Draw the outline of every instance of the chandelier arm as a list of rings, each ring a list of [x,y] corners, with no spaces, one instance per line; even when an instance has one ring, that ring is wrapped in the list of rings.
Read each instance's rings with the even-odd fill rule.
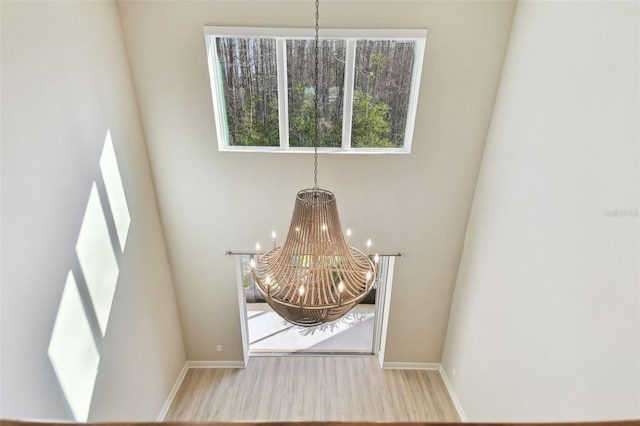
[[[286,273],[286,267],[283,263],[279,262],[280,258],[282,255],[282,251],[281,247],[278,251],[277,255],[274,256],[272,261],[271,264],[271,268],[270,268],[273,272],[275,277],[278,277],[282,275],[280,274]],[[283,283],[279,282],[278,284],[282,286]],[[284,277],[287,279],[288,281],[288,277]]]
[[[280,297],[283,291],[289,287],[283,284],[289,281],[287,272],[280,262],[278,262],[279,256],[281,253],[281,247],[271,250],[264,255],[261,263],[267,270],[271,271],[272,279],[271,287],[266,289],[272,297]],[[276,292],[273,292],[273,286],[277,286]],[[265,277],[268,274],[264,273]],[[277,277],[283,277],[280,279]]]
[[[335,284],[331,287],[331,291],[328,291],[327,298],[327,304],[332,304],[337,302],[338,300],[337,296],[339,292],[338,291],[337,285],[334,283]]]
[[[278,287],[278,289],[270,296],[273,298],[277,299],[281,299],[283,298],[282,293],[284,292],[284,288],[282,287]]]
[[[334,292],[331,298],[325,299],[325,304],[320,300],[316,299],[319,303],[315,306],[308,306],[308,302],[314,301],[314,298],[306,297],[302,298],[295,294],[295,286],[289,284],[287,293],[294,297],[283,298],[278,302],[291,306],[295,306],[300,304],[301,298],[307,309],[320,309],[329,308],[333,306],[340,306],[341,304],[336,302],[335,294],[337,293],[337,289],[333,286]],[[352,297],[342,297],[342,305],[346,305],[356,300],[361,300],[368,292],[374,281],[374,277],[366,283],[359,279],[354,280],[356,284],[352,284],[351,280],[347,280],[347,284],[342,294],[350,295]],[[258,283],[262,293],[268,294],[268,290],[258,276],[256,282]],[[328,278],[330,281],[330,275],[326,273],[324,281],[325,285]],[[272,294],[272,297],[276,297],[281,292]],[[323,286],[324,290],[329,286]]]
[[[363,288],[361,287],[357,287],[352,284],[349,286],[345,286],[345,290],[343,292],[353,298],[358,297],[359,294],[363,293]]]
[[[355,298],[350,299],[344,298],[343,299],[342,303],[339,304],[336,302],[326,305],[318,305],[312,306],[306,305],[301,308],[304,310],[322,310],[333,309],[339,307],[349,307],[343,311],[345,313],[362,300],[369,292],[364,292],[359,295]],[[293,308],[300,308],[300,303],[288,302],[285,300],[277,300],[276,306],[285,306]],[[339,318],[342,314],[337,316],[333,319]],[[290,317],[285,317],[292,322]],[[270,305],[275,309],[274,304]]]
[[[321,305],[317,301],[316,297],[317,297],[316,291],[317,283],[316,278],[317,274],[317,270],[315,268],[310,270],[309,277],[311,279],[307,279],[306,283],[310,283],[304,294],[305,298],[305,302],[308,306],[310,304],[313,305]]]
[[[296,279],[292,280],[287,280],[287,282],[283,283],[281,287],[281,292],[279,293],[283,295],[279,298],[281,299],[286,300],[291,300],[295,295],[296,288],[292,285],[291,286],[290,281],[294,281],[294,283]],[[285,278],[287,278],[291,277],[291,276],[290,272],[287,277],[285,274]]]
[[[322,275],[319,269],[315,269],[312,275],[314,282],[320,275],[320,287],[314,284],[311,288],[310,296],[311,304],[321,305],[326,304],[322,302],[322,295],[320,289],[322,287],[325,285],[323,278],[322,280]]]
[[[319,305],[326,305],[327,303],[323,296],[324,286],[325,288],[325,283],[323,279],[320,279],[324,282],[322,282],[322,286],[318,287],[319,286],[313,286],[312,289],[313,287],[312,301],[314,301]],[[322,276],[321,270],[317,270],[315,275],[319,275]]]
[[[361,292],[360,290],[353,282],[350,278],[345,277],[347,282],[343,291],[343,293],[344,293],[350,297],[357,297],[357,295]]]
[[[327,303],[333,303],[337,302],[339,298],[338,295],[339,291],[338,290],[338,284],[332,276],[331,278],[331,284],[327,286],[326,290],[327,294]],[[331,270],[331,273],[333,276],[334,272],[337,276],[338,275],[336,270]],[[337,281],[340,282],[340,280]]]
[[[325,305],[329,304],[329,299],[327,293],[327,289],[330,285],[329,276],[328,272],[330,272],[330,270],[325,270],[323,274],[320,275],[324,275],[323,280],[323,284],[318,293],[320,293],[322,297],[321,302],[324,302]]]
[[[366,273],[372,269],[368,268],[357,268],[357,270],[353,270],[350,268],[344,268],[346,269],[343,273],[343,283],[345,287],[344,291],[352,297],[356,297],[363,292],[366,292],[368,285],[366,281]]]
[[[303,299],[303,303],[307,303],[304,307],[300,307],[300,297],[295,301],[279,300],[276,306],[286,306],[290,308],[298,308],[308,312],[309,310],[321,312],[321,315],[330,315],[333,319],[337,318],[345,313],[366,296],[369,291],[361,291],[352,298],[343,298],[336,303],[335,294],[328,303],[321,303],[323,301],[306,298]],[[255,281],[258,283],[261,293],[265,294],[264,286],[259,278]],[[326,310],[334,310],[340,306],[340,311],[331,312],[327,313]],[[326,321],[326,317],[322,317],[320,322]],[[294,287],[290,287],[289,290],[294,290]],[[363,288],[367,288],[366,283]],[[309,323],[305,323],[305,325],[310,325]],[[309,303],[310,301],[315,303]]]
[[[308,305],[307,301],[308,301],[310,295],[313,292],[309,290],[307,285],[305,285],[309,283],[309,277],[311,277],[311,273],[307,273],[305,278],[307,278],[305,280],[301,282],[301,286],[305,286],[305,291],[301,296],[299,292],[298,293],[298,299],[299,303],[305,304]]]
[[[366,280],[366,273],[372,269],[366,269],[368,270],[352,271],[348,271],[345,278],[346,278],[347,283],[345,286],[345,291],[348,291],[353,297],[361,293],[367,289],[375,279],[375,275],[373,272],[371,278],[368,283]]]

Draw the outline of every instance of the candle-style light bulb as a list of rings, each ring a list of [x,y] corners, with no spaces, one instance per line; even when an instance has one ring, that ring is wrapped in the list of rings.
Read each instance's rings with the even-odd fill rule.
[[[376,253],[374,257],[374,261],[376,265],[379,263],[380,257],[377,253]]]
[[[267,295],[270,299],[271,295],[271,279],[269,275],[266,275],[265,279],[265,283],[267,288]]]
[[[368,239],[366,243],[367,251],[367,257],[370,253],[370,249],[372,245],[372,243],[371,239]]]
[[[300,286],[298,291],[300,296],[303,296],[305,292],[305,290],[304,286]]]
[[[256,252],[260,253],[259,252],[261,247],[259,242],[257,242],[255,246],[256,250]]]
[[[347,242],[347,244],[349,244],[351,235],[352,235],[352,232],[350,228],[348,228],[346,232]]]
[[[339,293],[342,293],[343,292],[345,287],[344,286],[343,282],[341,280],[340,283],[338,285],[337,289]]]
[[[327,226],[326,224],[322,224],[321,229],[323,230],[321,231],[325,231],[327,230]]]
[[[251,268],[254,269],[255,269],[256,265],[256,263],[254,259],[252,258],[251,257],[250,264]]]
[[[368,271],[366,275],[366,280],[367,282],[371,280],[372,276],[372,272],[370,271]]]
[[[273,240],[273,248],[276,248],[276,237],[277,235],[274,229],[271,234],[271,236]]]

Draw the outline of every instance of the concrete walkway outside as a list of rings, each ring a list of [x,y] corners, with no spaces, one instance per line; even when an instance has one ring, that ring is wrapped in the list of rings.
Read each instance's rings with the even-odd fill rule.
[[[375,305],[369,304],[362,304],[357,306],[343,317],[335,321],[313,327],[300,327],[287,322],[279,316],[265,303],[247,303],[247,310],[249,329],[250,351],[254,353],[275,352],[327,352],[372,353]]]

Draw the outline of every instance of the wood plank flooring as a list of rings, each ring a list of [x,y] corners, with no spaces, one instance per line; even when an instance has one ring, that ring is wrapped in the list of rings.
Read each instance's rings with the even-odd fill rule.
[[[398,422],[427,422],[460,421],[439,372],[435,370],[382,370],[375,357],[257,357],[251,358],[247,369],[190,368],[167,414],[165,421],[217,421],[375,421]]]

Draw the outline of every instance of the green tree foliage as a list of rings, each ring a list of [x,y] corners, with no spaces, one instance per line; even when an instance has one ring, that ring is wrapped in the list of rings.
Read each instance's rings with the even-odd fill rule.
[[[357,91],[354,96],[352,123],[352,131],[351,140],[352,146],[361,148],[368,147],[386,148],[395,146],[391,143],[390,136],[392,123],[389,119],[389,115],[391,108],[384,102],[380,100],[375,100],[370,94]]]
[[[217,38],[217,48],[220,64],[225,113],[230,146],[280,146],[276,46],[273,38]],[[352,107],[351,147],[364,148],[399,148],[404,142],[404,132],[411,81],[411,70],[413,62],[413,45],[409,42],[381,40],[363,40],[357,42],[355,61],[355,76]],[[342,147],[342,137],[346,44],[343,40],[322,40],[320,46],[320,64],[317,89],[315,85],[314,55],[315,51],[313,40],[297,39],[287,41],[286,54],[288,90],[289,145],[293,147]],[[318,90],[318,137],[316,141],[315,108],[316,90]]]
[[[220,61],[228,131],[230,145],[251,146],[279,146],[279,132],[277,90],[277,66],[275,54],[275,40],[263,38],[218,38],[217,43],[217,48]]]
[[[360,131],[360,136],[353,138],[362,147],[401,147],[404,142],[405,131],[410,93],[412,72],[414,57],[413,46],[411,42],[388,40],[361,40],[357,42],[355,62],[355,93],[368,94],[366,98],[354,99],[354,120],[362,119],[364,124],[359,129],[354,122],[353,132]],[[390,127],[381,124],[382,118],[385,122],[390,123]],[[378,133],[370,127],[376,127],[383,133]],[[358,106],[363,111],[357,111]]]
[[[315,120],[315,95],[310,88],[305,88],[302,83],[297,83],[294,87],[289,99],[289,140],[291,146],[315,146],[316,137]],[[342,134],[342,111],[335,108],[324,108],[320,107],[318,114],[318,147],[340,147]],[[328,111],[327,116],[323,116],[323,110]],[[319,102],[323,101],[319,95]]]
[[[269,114],[261,116],[252,113],[251,109],[242,109],[231,111],[233,112],[227,115],[227,124],[229,128],[234,130],[230,132],[232,139],[232,145],[239,146],[279,146],[279,121],[277,111],[277,104],[272,101]]]
[[[289,146],[312,146],[317,145],[323,147],[341,147],[343,100],[346,45],[345,40],[321,40],[319,46],[319,61],[317,89],[316,94],[315,56],[315,44],[313,40],[303,39],[286,41],[287,65],[289,134]],[[315,98],[317,94],[318,104],[319,138],[316,142],[314,121],[315,113]]]

